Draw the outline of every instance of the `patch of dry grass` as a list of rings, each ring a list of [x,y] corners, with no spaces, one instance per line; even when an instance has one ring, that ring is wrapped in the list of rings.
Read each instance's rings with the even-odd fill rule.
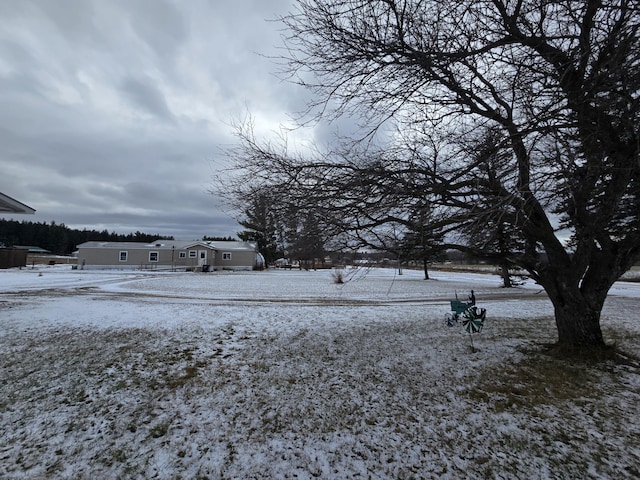
[[[613,438],[633,443],[633,438],[638,432],[637,427],[627,428],[640,397],[640,388],[637,382],[630,382],[629,377],[640,375],[640,364],[625,354],[612,349],[597,355],[563,351],[549,345],[540,345],[534,348],[524,348],[520,359],[505,362],[482,372],[466,393],[471,402],[482,405],[497,418],[508,418],[510,423],[520,426],[515,430],[507,429],[501,436],[500,441],[513,446],[519,451],[531,456],[546,459],[548,464],[557,472],[565,471],[570,463],[577,472],[599,472],[605,479],[614,473],[608,469],[611,462],[617,462],[621,471],[619,477],[633,478],[639,474],[637,448],[613,452],[604,445]],[[599,453],[594,460],[593,453],[585,455],[580,447],[589,442]]]
[[[637,427],[628,420],[639,412],[640,398],[637,364],[612,359],[590,362],[559,356],[544,344],[531,343],[531,337],[551,341],[555,334],[549,318],[523,320],[491,318],[470,353],[466,336],[442,325],[425,323],[423,315],[404,319],[396,308],[378,308],[371,317],[331,329],[310,322],[295,328],[251,330],[230,325],[206,332],[133,329],[38,331],[6,338],[1,357],[5,382],[0,385],[4,430],[2,458],[7,476],[38,478],[136,477],[235,478],[246,476],[268,478],[285,471],[328,478],[352,473],[387,478],[477,478],[551,476],[566,478],[576,472],[631,478],[638,475]],[[348,306],[318,312],[344,315]]]

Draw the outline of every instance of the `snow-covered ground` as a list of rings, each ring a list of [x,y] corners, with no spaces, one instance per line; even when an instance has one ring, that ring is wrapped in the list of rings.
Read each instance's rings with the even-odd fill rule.
[[[627,360],[581,363],[548,355],[544,345],[556,341],[551,304],[536,284],[508,290],[499,287],[500,279],[493,275],[435,272],[427,282],[419,271],[347,270],[345,284],[335,285],[331,271],[289,271],[192,273],[77,271],[66,265],[0,272],[0,478],[532,478],[640,478],[640,334],[640,283],[619,282],[612,290],[601,320],[608,341],[614,342]],[[484,331],[471,339],[460,327],[448,327],[442,322],[456,293],[464,300],[472,288],[488,315]]]

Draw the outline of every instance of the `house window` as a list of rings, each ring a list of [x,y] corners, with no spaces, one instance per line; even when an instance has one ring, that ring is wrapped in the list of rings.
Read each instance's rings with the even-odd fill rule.
[[[180,252],[179,253],[179,258],[182,259],[186,258],[186,252],[182,251]]]
[[[232,256],[231,252],[223,252],[222,256],[222,260],[225,260],[230,261],[232,257]]]
[[[191,250],[190,252],[189,250],[189,258],[196,258],[197,256],[197,252],[195,250]]]
[[[127,262],[128,258],[128,251],[120,251],[119,254],[119,261],[122,262]]]
[[[149,254],[149,262],[158,262],[158,252],[156,251],[150,251]]]

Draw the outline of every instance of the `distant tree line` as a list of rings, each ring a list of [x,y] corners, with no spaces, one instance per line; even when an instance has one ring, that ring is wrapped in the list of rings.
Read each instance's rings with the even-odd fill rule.
[[[173,236],[162,236],[158,234],[147,234],[139,231],[127,234],[120,234],[106,230],[86,230],[72,229],[63,224],[40,222],[20,221],[0,219],[0,243],[8,247],[20,245],[36,246],[50,251],[55,254],[62,255],[71,254],[79,244],[89,241],[117,241],[148,242],[158,239],[174,240]]]
[[[213,236],[213,237],[204,235],[202,239],[204,241],[237,241],[237,239],[230,236],[221,236],[223,237]]]

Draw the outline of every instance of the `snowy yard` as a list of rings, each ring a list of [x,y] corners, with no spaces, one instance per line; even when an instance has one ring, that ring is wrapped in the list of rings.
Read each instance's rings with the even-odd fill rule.
[[[436,272],[426,282],[419,271],[352,270],[343,286],[333,283],[331,272],[279,271],[196,274],[178,273],[76,271],[65,265],[0,272],[0,478],[157,478],[161,479],[314,478],[406,479],[411,478],[617,478],[640,478],[640,322],[640,283],[621,282],[613,288],[602,316],[606,339],[628,355],[625,360],[584,364],[547,355],[544,344],[556,341],[551,304],[535,284],[508,290],[499,288],[500,278],[490,275]],[[484,331],[473,338],[475,349],[459,327],[448,328],[442,320],[456,291],[464,300],[471,287],[488,314]]]

